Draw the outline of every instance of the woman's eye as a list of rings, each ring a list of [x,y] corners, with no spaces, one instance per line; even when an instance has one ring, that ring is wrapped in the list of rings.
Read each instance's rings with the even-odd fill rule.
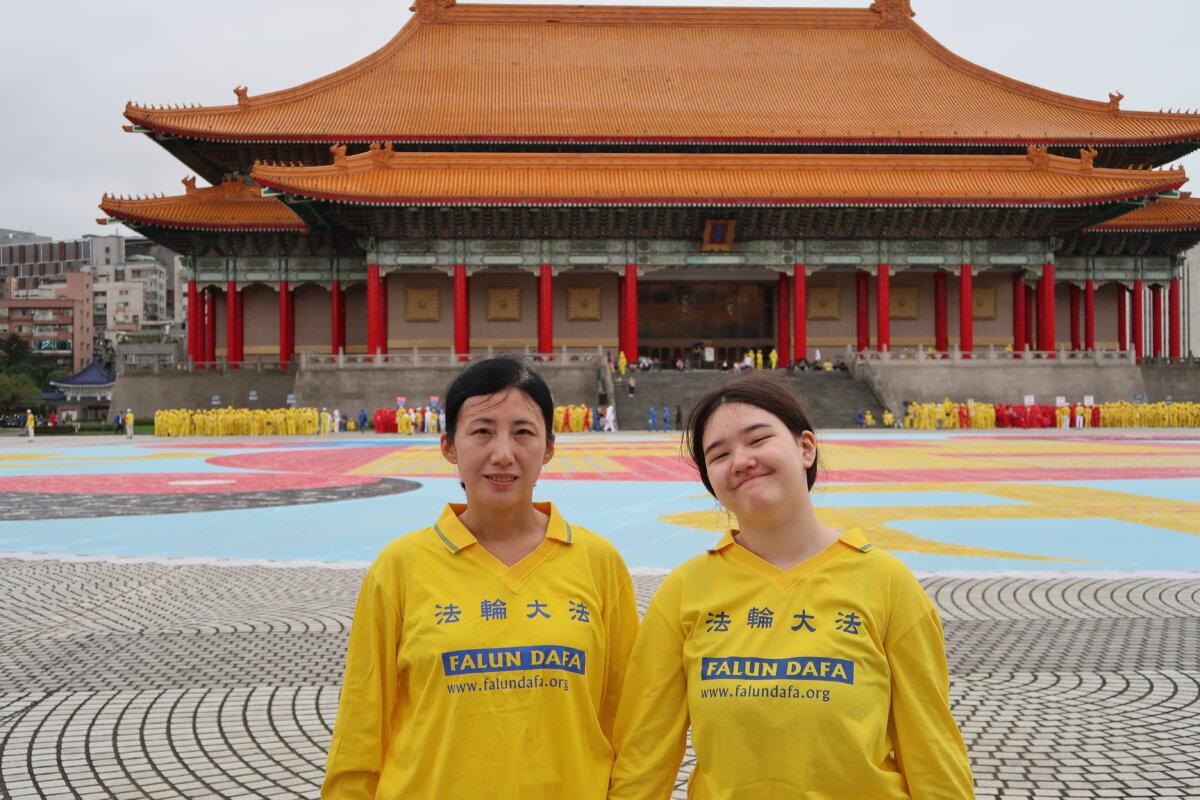
[[[719,461],[725,458],[727,454],[721,453],[712,458],[709,462],[711,464],[717,463]]]
[[[769,434],[768,436],[763,436],[756,439],[751,442],[752,446],[757,445],[765,441],[770,438]]]
[[[490,430],[485,428],[480,428],[471,432],[477,435],[481,434],[486,435],[490,434]]]

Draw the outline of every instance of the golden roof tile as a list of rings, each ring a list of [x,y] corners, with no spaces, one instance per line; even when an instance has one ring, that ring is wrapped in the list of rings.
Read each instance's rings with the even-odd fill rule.
[[[1043,148],[1031,148],[1026,156],[860,155],[457,153],[393,151],[390,144],[373,144],[367,152],[348,157],[343,146],[333,146],[334,163],[313,167],[258,163],[252,175],[261,186],[288,194],[337,202],[389,205],[523,205],[936,206],[1061,206],[1103,203],[1153,195],[1179,188],[1187,178],[1182,170],[1135,170],[1094,168],[1089,161],[1049,155]]]
[[[288,206],[276,198],[263,198],[260,187],[237,180],[230,180],[213,187],[197,188],[195,177],[184,179],[185,195],[130,198],[105,195],[99,207],[109,216],[129,223],[181,229],[237,231],[292,231],[308,233],[309,228]]]
[[[1192,230],[1200,230],[1200,199],[1185,195],[1178,198],[1162,198],[1103,223],[1084,229],[1088,232],[1168,232]]]
[[[125,112],[129,121],[153,130],[198,139],[234,141],[685,143],[1036,144],[1077,145],[1200,141],[1200,115],[1125,111],[1118,92],[1105,101],[1090,101],[1045,90],[987,70],[951,53],[913,21],[908,0],[877,0],[869,9],[652,7],[456,4],[451,0],[418,0],[414,17],[379,51],[344,69],[294,88],[255,96],[238,86],[236,104],[216,107],[156,108],[130,103]]]

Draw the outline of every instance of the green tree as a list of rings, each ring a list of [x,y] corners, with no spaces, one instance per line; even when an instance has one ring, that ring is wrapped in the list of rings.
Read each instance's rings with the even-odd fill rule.
[[[20,410],[41,402],[41,391],[36,384],[26,375],[20,375],[0,374],[0,410],[6,413]]]
[[[15,333],[10,333],[7,338],[0,340],[0,357],[3,361],[4,366],[14,366],[32,361],[33,353],[30,343]]]

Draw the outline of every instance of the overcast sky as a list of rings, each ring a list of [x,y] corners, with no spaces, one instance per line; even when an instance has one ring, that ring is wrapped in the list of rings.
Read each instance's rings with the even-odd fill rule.
[[[176,0],[24,0],[4,3],[0,21],[0,228],[19,228],[61,238],[113,230],[95,225],[101,193],[178,193],[187,169],[146,137],[122,132],[124,102],[226,104],[234,101],[233,86],[247,85],[252,95],[289,87],[338,69],[382,46],[406,21],[411,0],[219,0],[192,3]],[[951,50],[981,65],[1045,88],[1103,101],[1111,90],[1125,93],[1125,109],[1200,108],[1200,77],[1195,48],[1200,2],[1186,0],[912,0],[918,22]],[[700,0],[676,5],[868,6],[871,0],[829,0],[739,3]],[[1200,155],[1184,161],[1190,172],[1200,176]]]

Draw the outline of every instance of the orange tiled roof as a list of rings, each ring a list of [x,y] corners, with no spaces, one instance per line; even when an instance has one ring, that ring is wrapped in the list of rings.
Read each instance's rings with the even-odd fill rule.
[[[1087,228],[1087,232],[1165,232],[1195,230],[1200,230],[1200,199],[1187,196],[1176,199],[1165,198],[1157,200],[1126,214],[1119,216],[1104,223]]]
[[[1152,195],[1178,188],[1187,178],[1182,170],[1122,170],[1091,167],[1092,150],[1080,160],[1048,155],[1043,149],[1032,148],[1027,156],[638,154],[443,153],[392,151],[390,143],[347,158],[344,146],[333,146],[334,164],[315,167],[257,164],[252,175],[261,186],[294,195],[337,202],[409,205],[795,205],[1061,206],[1100,203]]]
[[[236,141],[484,141],[830,143],[1118,144],[1200,141],[1200,115],[1124,111],[1116,94],[1107,102],[1084,100],[1038,88],[984,69],[952,54],[910,19],[909,0],[877,0],[870,9],[800,9],[454,4],[453,0],[417,0],[417,13],[383,49],[338,72],[291,89],[255,96],[239,86],[236,106],[160,108],[129,104],[125,115],[134,124],[191,138]]]
[[[233,180],[214,187],[196,188],[194,177],[183,180],[186,191],[184,195],[141,198],[127,198],[105,195],[99,207],[108,215],[131,223],[181,229],[240,231],[289,231],[306,232],[310,229],[294,212],[278,199],[263,197],[259,187]]]

